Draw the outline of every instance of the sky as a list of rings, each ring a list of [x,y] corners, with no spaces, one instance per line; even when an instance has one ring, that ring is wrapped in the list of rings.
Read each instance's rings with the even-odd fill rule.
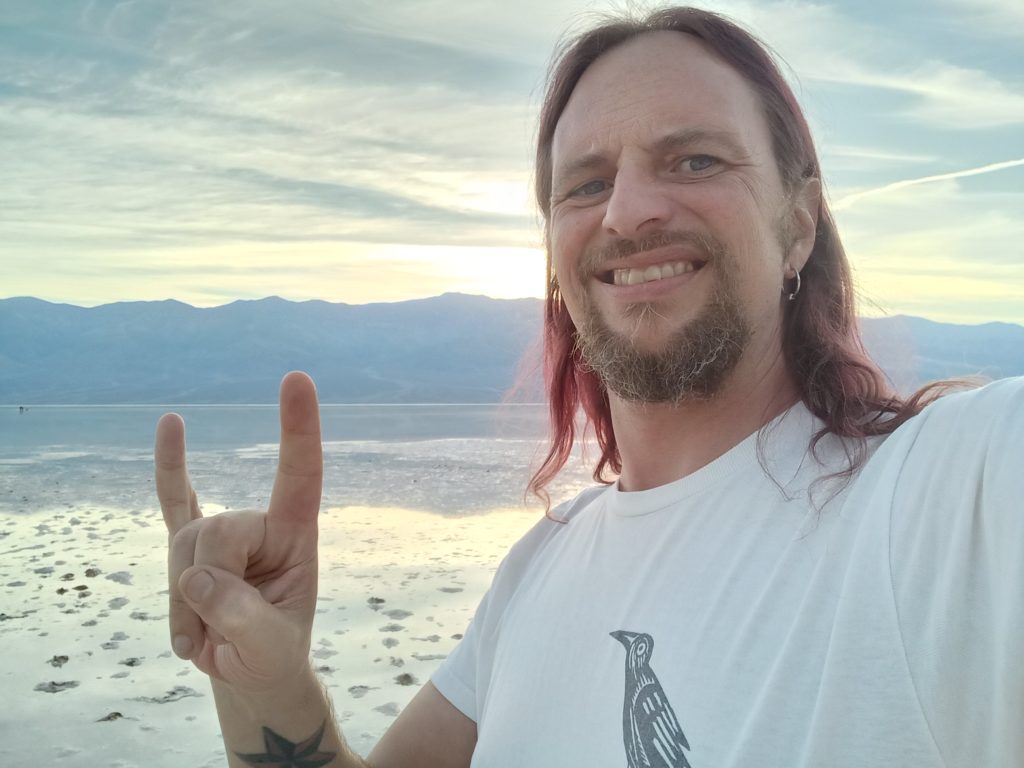
[[[3,0],[0,12],[0,297],[27,295],[86,306],[119,301],[177,299],[202,307],[267,296],[355,303],[404,300],[457,291],[507,298],[543,295],[544,270],[539,217],[531,201],[533,135],[549,56],[562,34],[625,4],[582,0],[92,0]],[[735,18],[768,42],[781,57],[818,141],[827,191],[859,283],[862,314],[911,314],[955,323],[1024,322],[1024,3],[1015,0],[786,2],[737,0],[700,4]]]

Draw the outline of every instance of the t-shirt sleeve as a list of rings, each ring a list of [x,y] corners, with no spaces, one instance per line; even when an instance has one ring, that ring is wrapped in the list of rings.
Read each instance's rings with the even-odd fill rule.
[[[479,722],[479,713],[488,683],[493,652],[494,639],[499,631],[504,608],[515,593],[522,576],[536,552],[554,531],[552,527],[559,524],[545,518],[539,522],[512,547],[500,564],[489,588],[480,602],[462,639],[431,677],[432,684],[460,711],[475,722]]]
[[[446,699],[461,712],[473,721],[478,723],[478,709],[476,696],[478,660],[481,654],[478,636],[480,627],[484,626],[488,619],[489,598],[491,594],[490,589],[479,604],[473,618],[461,640],[431,676],[431,682]]]
[[[970,393],[950,396],[929,407],[901,473],[893,506],[890,558],[894,592],[907,659],[925,718],[948,765],[1009,765],[1024,754],[1024,562],[1024,379],[1005,379]]]
[[[431,682],[446,699],[461,712],[478,723],[488,689],[495,648],[506,606],[514,595],[534,559],[550,540],[566,528],[569,520],[605,488],[590,488],[572,500],[553,509],[550,516],[543,518],[512,547],[500,564],[489,588],[482,599],[462,639],[431,677]]]

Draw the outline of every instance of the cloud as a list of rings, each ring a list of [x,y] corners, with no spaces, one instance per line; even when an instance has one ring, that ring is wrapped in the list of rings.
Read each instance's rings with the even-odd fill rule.
[[[98,254],[85,258],[69,251],[45,255],[54,275],[45,292],[39,292],[37,264],[26,260],[4,266],[4,284],[10,295],[33,295],[60,301],[73,297],[73,303],[90,305],[129,300],[158,300],[170,296],[200,306],[215,306],[240,297],[256,298],[268,295],[282,295],[294,300],[317,299],[340,302],[394,301],[456,291],[506,298],[543,295],[544,257],[541,249],[355,242],[309,242],[300,243],[229,243],[199,247],[170,245],[144,251]]]
[[[975,323],[996,320],[1020,323],[1024,306],[1024,254],[1018,244],[1024,240],[1024,221],[1011,213],[1024,205],[1024,194],[1017,192],[967,192],[960,177],[895,188],[882,195],[863,197],[857,204],[837,211],[836,218],[861,291],[862,309],[870,313],[922,314],[937,320]]]
[[[83,17],[81,30],[61,30],[61,35],[98,35],[134,62],[116,76],[107,71],[111,62],[82,59],[70,68],[66,59],[41,55],[22,65],[23,92],[0,106],[0,125],[18,141],[20,151],[0,161],[9,186],[0,195],[14,232],[66,239],[103,236],[107,248],[138,248],[143,240],[207,242],[320,239],[531,245],[536,226],[524,200],[507,191],[512,184],[527,185],[528,106],[499,94],[485,98],[411,64],[394,65],[378,56],[373,79],[365,79],[366,61],[355,73],[346,68],[351,51],[340,40],[343,57],[272,39],[268,24],[281,9],[255,5],[244,21],[254,26],[228,33],[243,18],[217,18],[195,6],[197,18],[189,19],[180,6],[149,29],[141,6],[95,4]],[[413,64],[432,59],[442,74],[463,65],[463,54],[422,49],[405,55]],[[136,39],[151,49],[130,54]],[[282,27],[300,33],[294,16]],[[394,77],[395,68],[417,78]],[[312,8],[328,16],[333,7]]]
[[[907,164],[922,164],[933,163],[940,159],[937,155],[895,151],[879,147],[856,146],[837,144],[829,144],[822,152],[823,156],[855,160],[857,161],[874,160]]]
[[[836,6],[802,2],[764,3],[730,2],[719,5],[746,22],[778,51],[799,79],[809,83],[818,82],[893,92],[908,98],[897,110],[907,119],[932,126],[938,123],[947,128],[965,130],[1014,126],[1024,123],[1024,96],[1017,81],[1005,81],[992,72],[961,64],[936,56],[934,50],[914,50],[922,45],[910,43],[905,31],[896,26],[880,25],[877,16],[860,19]],[[1000,0],[986,0],[991,7],[1001,6]]]
[[[459,289],[506,295],[513,289],[537,294],[544,267],[536,255],[540,235],[530,199],[531,145],[542,77],[553,42],[566,24],[612,5],[602,0],[527,0],[513,8],[498,0],[459,5],[452,0],[397,0],[391,3],[326,0],[150,3],[91,0],[76,14],[43,4],[14,4],[0,32],[0,128],[9,151],[0,154],[0,283],[5,290],[83,301],[172,296],[207,303],[266,292],[354,301]],[[996,285],[996,268],[1017,269],[1020,198],[993,193],[1007,174],[948,176],[994,157],[1019,157],[1020,90],[1010,74],[965,56],[959,47],[930,45],[916,27],[878,19],[854,4],[722,2],[718,8],[742,19],[776,47],[792,67],[799,94],[825,139],[822,151],[834,188],[855,194],[838,213],[864,274],[882,285],[900,270],[948,269],[981,246],[988,257],[971,268],[972,280]],[[892,301],[910,307],[916,294],[905,288]]]
[[[938,5],[951,10],[960,12],[958,21],[962,27],[973,30],[988,39],[992,36],[1024,39],[1024,6],[1017,0],[940,0]]]
[[[1018,159],[993,163],[981,167],[922,177],[897,181],[875,188],[847,194],[830,207],[835,211],[844,210],[864,198],[889,193],[912,186],[969,177],[1008,169],[1017,167],[1024,166],[1024,159]]]
[[[921,122],[939,124],[945,127],[960,129],[983,129],[1024,124],[1024,96],[1017,87],[1003,82],[983,71],[955,66],[939,61],[931,61],[910,72],[894,75],[870,73],[860,83],[906,92],[917,98],[916,102],[905,109],[907,115]]]

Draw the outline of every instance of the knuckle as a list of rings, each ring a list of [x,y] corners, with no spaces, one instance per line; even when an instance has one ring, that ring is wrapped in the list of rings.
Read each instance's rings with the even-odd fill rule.
[[[168,472],[175,472],[181,470],[185,465],[185,460],[184,455],[168,455],[157,453],[154,457],[154,464],[157,470]]]
[[[169,548],[171,552],[175,554],[185,552],[193,551],[204,519],[196,519],[188,522],[176,531],[170,532],[169,536],[170,540]]]
[[[235,566],[240,564],[244,565],[249,544],[265,519],[265,513],[232,511],[201,519],[202,525],[197,527],[196,554],[203,560],[230,570]]]
[[[278,466],[280,474],[290,477],[305,479],[319,477],[322,472],[322,468],[314,463],[308,461],[281,459]]]
[[[169,606],[169,624],[172,636],[176,634],[183,634],[192,635],[201,627],[201,619],[185,601],[177,590],[172,590]]]
[[[202,540],[202,546],[207,547],[212,546],[217,549],[231,542],[235,537],[234,532],[238,525],[238,519],[234,516],[223,514],[195,521],[204,523],[197,527],[197,538]]]
[[[171,493],[158,493],[158,499],[165,522],[169,526],[175,525],[179,510],[187,509],[188,502],[179,495]]]
[[[236,604],[230,605],[224,604],[219,614],[219,630],[225,638],[229,638],[234,641],[240,636],[244,636],[246,632],[252,631],[252,623],[244,610]]]

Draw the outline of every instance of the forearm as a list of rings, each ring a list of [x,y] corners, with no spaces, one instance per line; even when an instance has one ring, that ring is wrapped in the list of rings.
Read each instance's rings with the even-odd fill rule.
[[[257,694],[240,693],[225,683],[213,679],[213,689],[229,764],[233,768],[244,768],[258,763],[257,756],[282,755],[292,752],[305,755],[305,759],[290,763],[283,760],[281,764],[329,766],[340,768],[368,768],[367,764],[348,748],[336,724],[329,697],[310,669],[286,689]]]

